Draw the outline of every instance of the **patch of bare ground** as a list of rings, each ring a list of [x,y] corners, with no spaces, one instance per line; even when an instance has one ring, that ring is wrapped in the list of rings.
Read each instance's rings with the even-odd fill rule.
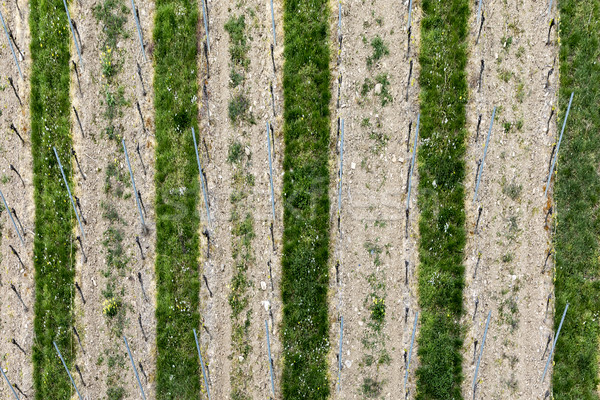
[[[404,378],[415,313],[418,309],[415,267],[417,262],[418,214],[416,207],[417,175],[413,174],[409,224],[406,228],[407,180],[411,161],[418,110],[418,60],[420,13],[419,4],[412,2],[410,51],[408,47],[408,2],[399,4],[384,0],[367,2],[351,1],[342,4],[341,32],[338,31],[338,2],[332,2],[331,38],[333,79],[331,144],[331,230],[332,262],[330,284],[331,351],[330,356],[332,393],[338,398],[401,398],[404,390]],[[343,173],[342,177],[341,210],[338,216],[338,206],[341,133],[337,123],[344,119]],[[344,317],[341,381],[338,378],[340,318]],[[414,347],[407,389],[414,391],[414,371],[418,363]]]
[[[280,256],[283,211],[280,203],[282,178],[282,96],[281,85],[283,38],[281,15],[282,5],[274,2],[277,42],[271,57],[273,39],[270,1],[258,1],[208,3],[210,50],[207,67],[205,53],[199,63],[201,74],[200,138],[199,151],[207,182],[212,226],[208,239],[204,234],[203,252],[205,280],[202,287],[203,325],[200,339],[210,371],[211,396],[217,399],[240,394],[248,398],[261,398],[271,395],[271,387],[265,327],[265,320],[269,325],[271,350],[274,362],[276,392],[281,369],[279,363],[281,348],[278,338],[281,307],[279,298]],[[275,135],[271,137],[275,207],[275,220],[273,224],[266,127],[267,122],[271,123]],[[230,47],[241,44],[236,38],[236,33],[242,34],[246,43],[241,62],[231,60]],[[206,228],[205,210],[203,203],[200,211]]]
[[[73,46],[72,59],[78,66],[71,65],[71,92],[73,107],[71,124],[74,147],[80,167],[73,158],[75,183],[73,191],[80,201],[84,223],[83,253],[79,252],[75,280],[81,289],[81,293],[76,292],[75,325],[82,344],[74,343],[78,350],[76,364],[81,373],[72,372],[82,394],[92,397],[125,398],[139,398],[140,392],[126,349],[123,336],[127,337],[146,396],[154,399],[155,339],[155,294],[154,271],[155,232],[154,193],[154,137],[151,45],[146,46],[147,62],[143,58],[130,2],[122,0],[115,2],[98,1],[92,6],[74,2],[69,10],[77,26],[82,47],[83,69]],[[139,2],[137,6],[146,44],[152,39],[154,2]],[[143,232],[121,139],[125,140],[137,190],[141,193],[142,208],[148,233]],[[111,33],[105,26],[122,19],[122,27]],[[144,90],[139,78],[137,62],[144,81]]]
[[[550,120],[556,101],[557,85],[556,72],[550,75],[547,87],[548,72],[554,67],[557,54],[556,37],[554,28],[547,45],[549,22],[546,3],[518,0],[483,3],[484,24],[477,44],[479,25],[475,11],[471,20],[471,50],[468,65],[470,96],[467,108],[469,138],[467,151],[466,208],[468,235],[465,253],[466,285],[464,292],[465,312],[463,323],[467,329],[463,357],[463,394],[465,398],[473,398],[473,379],[488,312],[492,314],[477,380],[476,397],[488,399],[542,399],[550,385],[549,375],[542,385],[540,381],[548,353],[546,347],[552,328],[553,307],[552,260],[547,258],[550,249],[548,228],[545,222],[548,204],[543,192],[556,130],[554,115]],[[476,175],[494,106],[497,109],[477,200],[473,202]]]
[[[0,319],[1,338],[0,345],[1,364],[12,384],[28,396],[33,396],[33,371],[31,359],[31,350],[33,342],[34,292],[33,243],[34,210],[29,108],[30,88],[29,80],[31,61],[29,49],[30,40],[28,3],[24,1],[14,1],[1,4],[0,9],[7,27],[11,34],[14,48],[24,79],[21,79],[7,40],[4,29],[0,29],[0,131],[0,188],[13,215],[18,229],[24,241],[23,245],[3,204],[0,207],[2,211],[0,219],[1,233],[0,307],[2,311]],[[12,394],[7,385],[1,385],[0,396],[8,399]],[[19,294],[24,303],[18,299]]]

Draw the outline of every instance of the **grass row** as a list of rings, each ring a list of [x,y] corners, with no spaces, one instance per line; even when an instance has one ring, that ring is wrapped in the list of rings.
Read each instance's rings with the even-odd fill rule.
[[[200,188],[191,129],[197,126],[198,107],[197,60],[198,48],[196,30],[198,22],[198,3],[191,0],[157,0],[156,5],[153,52],[155,72],[154,76],[156,135],[156,227],[157,333],[157,370],[156,383],[157,399],[197,399],[200,393],[199,363],[193,332],[200,326],[199,305],[199,230],[198,195]]]
[[[598,232],[600,224],[600,213],[597,205],[600,198],[600,177],[598,173],[598,163],[600,159],[600,114],[599,110],[600,96],[600,3],[596,1],[561,0],[558,4],[560,15],[559,27],[560,51],[559,127],[561,127],[571,93],[574,92],[574,99],[561,145],[554,194],[557,213],[557,223],[554,238],[556,270],[555,278],[555,331],[568,301],[570,306],[556,346],[554,372],[552,381],[554,399],[598,399],[598,339],[600,332],[597,318],[600,311],[598,300],[600,285],[598,278],[600,270]]]
[[[327,294],[329,278],[328,274],[329,244],[329,176],[328,163],[330,136],[330,85],[328,27],[329,8],[326,0],[287,0],[284,5],[284,55],[285,61],[283,73],[284,101],[284,133],[285,149],[283,166],[285,171],[283,186],[284,221],[282,265],[282,290],[283,312],[282,330],[283,356],[282,390],[284,399],[325,399],[329,394],[327,355],[329,347],[328,336],[329,330]]]
[[[33,348],[34,382],[35,398],[47,400],[71,398],[72,392],[69,380],[51,342],[56,341],[68,366],[72,367],[75,350],[72,339],[72,321],[73,289],[75,254],[74,215],[52,147],[56,147],[70,185],[72,184],[70,117],[70,72],[69,68],[70,54],[70,32],[62,0],[30,0],[31,55],[32,59],[30,107],[31,111],[31,135],[33,162],[35,217],[34,261],[36,289],[34,327],[35,340]]]
[[[420,106],[421,118],[420,127],[421,143],[418,154],[419,182],[418,204],[421,214],[419,225],[420,232],[418,282],[421,329],[418,338],[420,366],[417,370],[417,399],[460,399],[462,378],[461,353],[463,338],[460,322],[463,311],[462,293],[464,282],[463,252],[466,239],[464,204],[465,196],[463,182],[465,171],[464,157],[466,132],[465,128],[466,116],[465,106],[468,92],[465,69],[467,53],[467,25],[469,13],[469,2],[465,0],[452,0],[441,2],[434,0],[423,0],[423,17],[421,26],[420,73]]]

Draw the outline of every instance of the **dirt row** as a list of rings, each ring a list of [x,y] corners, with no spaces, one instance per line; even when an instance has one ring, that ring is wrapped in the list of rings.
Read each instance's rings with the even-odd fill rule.
[[[81,121],[81,129],[73,110],[71,123],[73,143],[81,168],[81,173],[74,163],[74,194],[80,198],[82,214],[87,222],[84,226],[86,239],[83,244],[86,262],[82,252],[78,253],[76,281],[81,287],[83,297],[76,293],[75,310],[75,324],[82,342],[75,362],[79,366],[83,380],[75,373],[75,379],[82,393],[90,398],[112,394],[114,397],[124,389],[124,398],[139,398],[139,390],[121,333],[127,337],[147,397],[154,398],[155,338],[155,294],[154,271],[155,230],[154,197],[154,139],[151,46],[146,47],[148,62],[144,61],[129,1],[120,1],[126,8],[126,23],[114,49],[114,59],[123,61],[111,86],[103,74],[102,58],[105,51],[103,27],[94,14],[93,7],[76,2],[71,3],[70,12],[77,25],[81,41],[83,69],[72,44],[72,59],[77,65],[77,71],[71,64],[71,99]],[[106,131],[108,124],[105,114],[109,100],[107,90],[118,94],[119,88],[123,90],[123,103],[114,120],[116,138],[111,139]],[[127,165],[120,141],[121,136],[125,140],[137,189],[140,193],[145,207],[145,221],[149,231],[143,234]],[[137,6],[146,44],[151,43],[154,12],[154,2],[139,2]],[[107,312],[107,293],[112,291],[121,302],[116,316],[110,317]],[[136,61],[140,64],[146,92],[145,96],[138,75]],[[135,103],[139,102],[144,121],[144,128]],[[135,237],[139,237],[144,256],[143,261]],[[147,297],[142,294],[138,273],[141,277]],[[137,143],[140,147],[141,160],[136,150]],[[122,261],[126,263],[123,268],[116,267]],[[142,364],[144,372],[140,370],[138,362]],[[111,189],[106,189],[110,178]],[[101,0],[94,5],[104,4]],[[115,260],[109,260],[110,253]]]
[[[29,12],[26,1],[4,2],[0,7],[5,22],[16,42],[15,50],[23,76],[21,80],[3,28],[0,31],[0,131],[0,188],[6,200],[8,207],[16,211],[15,221],[24,240],[22,244],[9,217],[2,204],[0,260],[2,267],[0,274],[0,307],[3,311],[0,321],[1,337],[0,344],[1,364],[11,382],[16,385],[28,396],[33,394],[33,367],[31,361],[31,350],[33,342],[34,275],[33,258],[34,209],[29,107],[31,57],[29,52],[30,34],[28,24]],[[0,396],[7,399],[11,394],[7,385],[1,385]],[[20,140],[16,133],[11,129],[11,124],[15,127],[24,141]],[[12,285],[22,298],[24,305],[19,300]],[[12,79],[18,98],[9,80]],[[11,164],[23,179],[11,168]],[[12,248],[18,253],[18,257],[13,253]]]
[[[271,396],[271,388],[265,329],[265,319],[269,324],[271,350],[274,362],[276,388],[281,374],[281,348],[278,329],[281,318],[280,285],[280,257],[283,213],[281,199],[283,145],[282,126],[283,99],[281,86],[283,41],[282,4],[274,2],[277,41],[273,55],[276,71],[274,72],[270,49],[273,39],[270,1],[249,0],[237,3],[208,1],[210,52],[208,56],[208,73],[204,56],[201,65],[200,99],[201,156],[207,180],[212,225],[209,250],[204,236],[204,274],[209,287],[203,282],[201,296],[203,322],[205,329],[200,332],[202,344],[207,350],[207,361],[210,373],[211,397],[224,398],[231,395],[233,381],[244,379],[247,392],[253,399]],[[232,224],[231,220],[233,183],[236,166],[227,162],[230,146],[237,141],[243,145],[244,159],[251,159],[245,172],[254,177],[254,185],[242,207],[244,215],[248,211],[253,217],[254,238],[251,244],[253,258],[245,272],[250,285],[247,289],[249,301],[247,310],[251,310],[250,325],[246,334],[249,339],[250,351],[244,359],[232,346],[232,309],[228,301],[234,269]],[[244,14],[249,47],[248,57],[250,61],[243,85],[255,123],[232,124],[228,115],[229,101],[241,90],[230,85],[230,36],[224,28],[227,20]],[[273,241],[271,235],[272,210],[271,206],[266,125],[269,121],[274,128],[273,149],[273,177],[276,219],[273,228]],[[204,204],[200,210],[204,226],[206,226]],[[272,83],[274,99],[272,103],[270,87]],[[206,82],[206,96],[201,92]],[[238,368],[245,369],[242,377],[239,373]]]
[[[470,98],[467,108],[468,148],[467,152],[466,207],[468,238],[465,250],[466,284],[464,296],[466,314],[462,322],[467,329],[463,358],[463,397],[473,398],[473,379],[488,314],[491,310],[491,318],[477,381],[476,398],[502,399],[543,398],[550,385],[550,371],[542,385],[540,381],[548,353],[544,353],[553,324],[553,290],[551,258],[547,259],[550,238],[544,221],[549,202],[544,196],[545,183],[549,170],[549,162],[556,132],[556,113],[549,122],[557,97],[557,72],[552,73],[546,87],[549,70],[556,67],[558,49],[554,28],[547,45],[550,18],[547,14],[547,4],[531,1],[483,2],[484,23],[478,43],[479,22],[475,8],[471,20],[471,48],[467,71],[470,89]],[[482,156],[494,106],[496,114],[480,184],[477,201],[473,201],[478,163]],[[483,71],[481,85],[479,79],[483,61]],[[481,120],[478,136],[477,129],[480,114]]]
[[[417,284],[416,273],[418,232],[416,203],[418,176],[413,173],[409,226],[406,232],[407,180],[412,153],[418,110],[418,62],[420,5],[412,3],[410,51],[408,47],[408,1],[401,5],[387,0],[377,0],[369,3],[343,2],[341,28],[342,42],[339,60],[334,59],[332,121],[332,181],[330,192],[332,214],[331,323],[331,374],[332,392],[338,398],[390,397],[400,398],[399,393],[404,393],[405,355],[409,349],[415,313],[418,309],[416,296]],[[338,117],[344,120],[343,168],[340,222],[338,230],[338,208],[340,135],[338,131]],[[332,54],[336,54],[339,46],[338,25],[338,2],[332,2]],[[341,385],[338,385],[339,318],[344,316]],[[418,364],[415,345],[407,388],[414,394],[414,372]],[[379,38],[383,43],[382,57],[378,58],[376,54]],[[338,88],[341,92],[339,108],[337,102]]]

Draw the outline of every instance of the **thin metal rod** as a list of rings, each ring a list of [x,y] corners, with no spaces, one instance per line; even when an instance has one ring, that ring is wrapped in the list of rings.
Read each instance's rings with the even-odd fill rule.
[[[477,179],[475,192],[473,202],[477,201],[478,190],[480,183],[481,177],[483,173],[483,169],[486,156],[491,135],[494,119],[495,117],[496,107],[494,107],[490,123],[490,125],[487,137],[482,160],[479,170]]]
[[[410,0],[409,3],[409,8],[408,19],[407,30],[410,29],[411,25],[411,21],[412,5],[412,0]]]
[[[22,244],[23,245],[25,245],[24,241],[15,222],[12,214],[3,195],[3,194],[0,190],[0,195],[10,218],[15,229],[17,233]]]
[[[338,376],[338,393],[341,389],[341,380],[342,360],[342,354],[343,334],[343,316],[341,316],[340,325],[340,338],[339,345]]]
[[[273,36],[273,45],[276,46],[276,33],[274,15],[274,9],[273,0],[270,1],[271,7],[272,24]]]
[[[272,162],[271,145],[270,126],[269,122],[266,123],[267,131],[268,154],[269,160],[269,171],[270,183],[271,197],[272,209],[273,221],[275,221],[276,217],[274,203],[274,198],[273,177]]]
[[[205,184],[204,177],[198,154],[197,145],[194,128],[192,126],[192,132],[194,143],[194,147],[196,155],[199,171],[201,183],[206,210],[208,223],[209,226],[212,226],[211,221],[207,193],[207,189]]]
[[[406,210],[409,210],[410,202],[411,191],[412,181],[412,175],[414,170],[414,166],[416,157],[418,137],[419,131],[420,118],[420,114],[418,114],[415,136],[414,140],[413,153],[410,170],[408,184],[408,192]]]
[[[549,5],[548,14],[551,14],[552,6],[552,0],[550,0]]]
[[[341,212],[342,198],[341,200],[342,194],[342,188],[343,166],[343,159],[344,137],[344,119],[341,119],[341,130],[340,153],[340,162],[339,179],[338,202],[338,216],[339,216]]]
[[[207,44],[207,48],[209,53],[210,53],[210,44],[209,35],[207,18],[208,18],[206,10],[205,0],[202,0],[203,13],[203,17],[206,35],[207,41],[206,39]]]
[[[76,37],[67,5],[66,0],[63,0],[64,5],[67,15],[69,23],[70,28],[72,33],[75,45],[77,50],[81,68],[82,72],[84,70],[80,49],[79,44]]]
[[[411,343],[409,351],[407,366],[405,375],[404,384],[404,390],[406,394],[406,388],[408,376],[410,368],[410,364],[412,353],[414,342],[417,324],[418,318],[418,312],[417,310],[415,317],[413,328],[412,336],[411,339]]]
[[[491,309],[488,314],[485,330],[480,350],[480,353],[476,367],[473,382],[473,389],[475,388],[478,372],[482,356],[486,338],[487,333],[491,316]]]
[[[341,27],[342,13],[341,0],[338,3],[338,37],[341,33]]]
[[[482,4],[483,0],[479,0],[477,16],[477,26],[479,26],[481,15]]]
[[[548,357],[547,363],[546,363],[545,367],[541,381],[541,383],[543,383],[549,364],[552,358],[553,353],[560,333],[569,305],[569,303],[567,303],[561,319],[561,321],[552,346],[551,351]]]
[[[58,354],[67,373],[70,379],[72,384],[75,389],[80,400],[83,400],[83,398],[79,392],[77,387],[66,364],[60,351],[57,346],[55,342],[53,340],[53,344]]]
[[[146,398],[143,389],[137,370],[135,366],[134,360],[128,344],[128,342],[125,336],[123,336],[124,341],[129,355],[130,360],[132,364],[132,367],[134,371],[142,396],[143,399],[146,400]]]
[[[271,379],[271,383],[273,396],[275,396],[274,380],[273,371],[273,363],[271,355],[270,342],[269,333],[268,322],[269,321],[265,320],[265,325],[267,337],[267,343],[268,351],[269,363]]]
[[[558,153],[562,139],[566,124],[569,114],[574,94],[574,92],[572,92],[569,102],[567,110],[561,131],[561,133],[557,145],[554,158],[552,163],[545,190],[544,197],[548,196],[547,195],[550,184],[551,179],[555,166],[556,161],[558,156]]]
[[[53,148],[56,158],[58,162],[61,173],[68,192],[69,197],[71,201],[72,206],[77,218],[79,224],[83,239],[85,240],[85,234],[84,232],[82,223],[74,202],[66,177],[59,157],[56,149],[53,145]]]
[[[201,353],[197,336],[197,332],[194,328],[193,331],[197,348],[198,354],[200,359],[203,376],[207,393],[208,397],[209,400],[211,399],[209,387],[207,377],[205,370],[205,367]]]
[[[6,375],[2,366],[0,366],[0,370],[11,390],[13,394],[17,400],[20,400],[19,397],[14,389],[14,388]]]
[[[134,19],[136,23],[138,34],[139,39],[143,55],[145,61],[147,61],[143,40],[141,27],[140,25],[139,18],[137,14],[136,9],[134,2],[134,0],[131,0],[132,7],[132,11],[134,16]]]
[[[0,10],[0,19],[2,22],[7,39],[16,64],[17,66],[20,77],[23,79],[22,71],[21,71],[19,63],[14,50],[13,45],[10,38],[7,27],[2,14]]]
[[[127,151],[125,144],[124,139],[122,139],[122,143],[126,158],[130,174],[131,180],[136,201],[139,213],[142,226],[142,230],[146,227],[141,208],[140,203],[139,195],[135,185],[134,177],[132,171]]]

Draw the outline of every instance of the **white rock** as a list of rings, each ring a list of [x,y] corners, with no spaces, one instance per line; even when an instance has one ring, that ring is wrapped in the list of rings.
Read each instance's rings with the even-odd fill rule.
[[[266,282],[262,281],[261,280],[260,285],[262,290],[265,291],[267,287],[267,286]]]
[[[350,368],[352,365],[352,361],[350,360],[346,360],[345,362],[345,366],[348,368]]]
[[[356,167],[356,165],[353,161],[351,164],[351,169],[353,169],[353,171]]]
[[[270,302],[265,300],[265,301],[262,302],[265,309],[265,311],[267,311],[268,312],[270,308]]]
[[[375,85],[374,93],[377,95],[381,94],[382,90],[382,84],[379,83]]]

